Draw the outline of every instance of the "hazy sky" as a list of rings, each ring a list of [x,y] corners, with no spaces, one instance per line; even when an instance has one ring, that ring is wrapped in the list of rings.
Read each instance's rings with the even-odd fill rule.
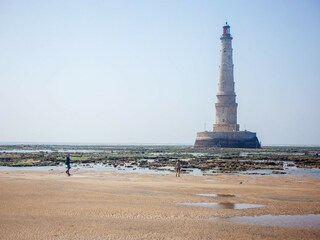
[[[222,27],[227,19],[233,36],[234,70],[238,108],[238,122],[241,128],[256,132],[262,144],[320,144],[320,0],[204,1],[199,0],[137,1],[58,0],[52,1],[0,0],[0,142],[61,142],[106,143],[180,143],[193,144],[198,131],[211,130],[215,114],[214,104],[216,99]]]

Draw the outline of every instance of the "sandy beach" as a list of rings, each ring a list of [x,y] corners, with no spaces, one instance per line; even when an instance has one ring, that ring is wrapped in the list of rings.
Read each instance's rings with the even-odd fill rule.
[[[1,239],[222,239],[320,239],[320,227],[290,227],[257,225],[230,221],[227,217],[240,216],[249,216],[270,214],[283,215],[320,214],[320,178],[307,178],[299,176],[245,176],[224,174],[209,176],[195,176],[183,174],[181,178],[177,178],[172,174],[144,174],[87,170],[72,171],[72,177],[67,177],[62,167],[61,170],[42,171],[20,170],[0,170],[0,233]],[[178,203],[205,203],[205,202],[228,203],[243,203],[264,205],[257,208],[234,209],[214,208],[182,205]],[[195,194],[226,194],[214,197],[210,196],[200,196]]]

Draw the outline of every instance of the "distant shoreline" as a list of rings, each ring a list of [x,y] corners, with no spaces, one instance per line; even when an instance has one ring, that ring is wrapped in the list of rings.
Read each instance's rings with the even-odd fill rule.
[[[47,145],[54,146],[174,146],[189,147],[193,147],[193,144],[187,143],[95,143],[63,142],[7,142],[5,141],[1,142],[0,140],[0,146],[12,146],[16,145],[19,146],[49,146]],[[262,148],[320,148],[320,145],[312,144],[269,144],[263,145],[262,143]]]

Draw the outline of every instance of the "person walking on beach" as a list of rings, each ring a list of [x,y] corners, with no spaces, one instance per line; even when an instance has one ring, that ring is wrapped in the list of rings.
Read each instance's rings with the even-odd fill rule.
[[[176,172],[176,177],[180,177],[181,168],[181,164],[179,159],[178,161],[177,159],[175,168]]]
[[[68,152],[65,163],[66,165],[67,171],[66,169],[66,173],[69,177],[71,175],[69,171],[71,167],[70,164],[70,155]]]

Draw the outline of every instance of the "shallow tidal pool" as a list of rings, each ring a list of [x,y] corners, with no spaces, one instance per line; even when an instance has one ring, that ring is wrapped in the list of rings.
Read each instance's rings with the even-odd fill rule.
[[[211,202],[202,202],[198,203],[178,203],[178,205],[188,206],[203,207],[213,208],[222,209],[242,209],[255,208],[259,208],[264,206],[262,205],[255,204],[241,203],[231,203],[227,202],[223,203]]]
[[[286,227],[316,228],[320,228],[320,214],[308,214],[306,215],[271,215],[249,216],[239,216],[227,218],[223,218],[215,217],[211,218],[211,220],[221,220],[221,219],[233,222],[249,224],[263,225],[267,226]]]

